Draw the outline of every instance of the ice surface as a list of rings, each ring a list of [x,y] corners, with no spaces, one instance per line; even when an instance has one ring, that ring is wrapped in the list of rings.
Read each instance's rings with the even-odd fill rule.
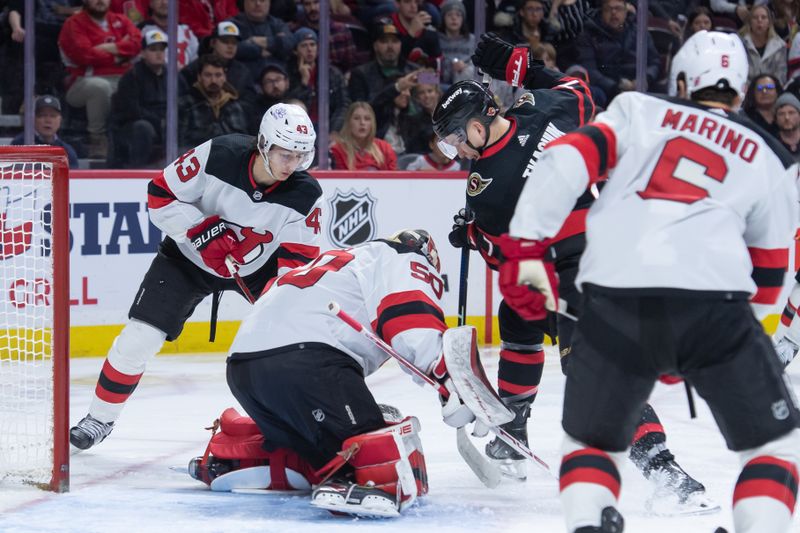
[[[71,457],[71,493],[59,495],[0,484],[0,532],[219,532],[378,531],[386,533],[480,531],[563,533],[556,482],[530,465],[527,483],[504,481],[496,490],[485,489],[462,462],[456,451],[455,431],[441,422],[435,393],[419,387],[391,361],[368,380],[377,400],[420,418],[431,493],[398,520],[341,519],[310,507],[305,496],[210,493],[203,484],[169,469],[203,453],[210,434],[205,428],[228,406],[236,405],[225,384],[225,365],[222,353],[198,356],[158,357],[151,365],[110,437],[99,446]],[[658,385],[651,400],[668,431],[668,442],[683,467],[706,485],[709,494],[723,505],[723,511],[714,515],[664,518],[647,514],[644,503],[654,490],[631,465],[622,472],[623,488],[620,509],[626,517],[626,533],[712,533],[718,525],[732,529],[729,499],[739,467],[736,456],[727,450],[704,403],[698,398],[699,419],[690,421],[682,386]],[[563,383],[556,352],[549,351],[540,391],[529,424],[532,449],[555,469],[559,459],[561,394]],[[86,412],[103,359],[73,359],[71,421],[78,421]],[[496,376],[497,356],[483,354],[488,376]],[[795,390],[800,389],[800,365],[796,361],[791,376]],[[794,531],[800,531],[800,520],[795,518]]]

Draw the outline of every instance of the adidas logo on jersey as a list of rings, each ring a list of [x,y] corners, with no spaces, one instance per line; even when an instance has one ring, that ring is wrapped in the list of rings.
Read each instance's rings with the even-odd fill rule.
[[[517,138],[519,142],[521,147],[524,147],[528,140],[530,136],[529,134],[524,134],[526,135],[519,135]]]

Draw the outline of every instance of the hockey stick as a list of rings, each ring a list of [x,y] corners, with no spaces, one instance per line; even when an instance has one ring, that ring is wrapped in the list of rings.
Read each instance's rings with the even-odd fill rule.
[[[457,428],[457,448],[464,461],[481,481],[489,488],[493,488],[499,484],[502,477],[501,470],[478,450],[466,433],[466,427]],[[462,326],[466,324],[467,312],[467,295],[470,252],[470,248],[466,245],[461,252],[457,317],[457,325]],[[465,215],[468,215],[467,208],[465,206]]]
[[[450,392],[445,387],[417,368],[378,336],[368,330],[361,324],[340,308],[336,302],[330,302],[328,306],[329,311],[350,326],[373,342],[377,347],[396,360],[413,374],[417,376],[435,389],[445,398],[449,398]],[[498,426],[493,426],[488,428],[513,448],[552,475],[549,466],[523,443]],[[496,468],[489,462],[491,468],[487,471],[472,471],[482,480],[486,478],[493,481],[494,477],[490,472]],[[473,464],[468,462],[469,467],[473,468]],[[462,456],[467,462],[467,456]],[[472,453],[468,457],[473,458]],[[477,455],[482,459],[484,457]]]
[[[384,352],[436,390],[443,398],[448,398],[450,394],[449,390],[413,365],[389,345],[341,309],[337,302],[330,302],[328,306],[329,311],[358,332],[365,336]],[[484,485],[490,488],[494,488],[500,483],[502,476],[500,470],[487,461],[472,444],[466,433],[465,429],[462,427],[457,429],[457,450],[466,463]]]
[[[228,270],[245,297],[250,304],[255,304],[256,299],[251,292],[238,272],[239,268],[238,264],[233,259],[231,255],[227,255],[225,259],[225,263]]]

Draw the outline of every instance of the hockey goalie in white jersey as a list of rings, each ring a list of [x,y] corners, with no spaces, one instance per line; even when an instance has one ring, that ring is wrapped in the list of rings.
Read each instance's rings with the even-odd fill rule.
[[[619,533],[624,523],[615,507],[620,490],[619,464],[632,437],[638,414],[661,374],[684,377],[707,402],[729,448],[739,453],[743,467],[733,493],[733,514],[736,533],[773,533],[789,531],[796,497],[800,456],[800,418],[773,347],[750,307],[773,305],[782,286],[791,238],[798,223],[797,166],[782,146],[752,122],[736,113],[746,85],[748,68],[745,50],[737,36],[702,31],[691,36],[673,62],[672,87],[682,98],[663,98],[634,92],[620,94],[596,121],[549,144],[538,164],[537,178],[527,181],[501,247],[505,261],[500,269],[501,289],[527,284],[537,295],[527,305],[555,310],[558,301],[552,265],[547,259],[548,241],[555,235],[580,194],[594,182],[608,175],[608,183],[587,216],[587,247],[581,259],[577,284],[583,293],[584,308],[574,336],[571,366],[567,377],[562,425],[566,433],[560,470],[560,491],[569,533]]]
[[[308,489],[313,485],[312,503],[319,507],[352,514],[394,516],[427,491],[427,478],[417,418],[385,417],[390,410],[379,408],[363,379],[374,372],[389,358],[377,346],[328,311],[328,303],[336,299],[341,308],[376,334],[420,370],[444,384],[449,379],[442,358],[442,335],[446,327],[440,303],[444,289],[437,250],[429,234],[422,230],[404,230],[387,239],[370,241],[354,248],[327,250],[311,263],[279,276],[269,285],[239,329],[228,358],[227,379],[231,391],[253,421],[229,409],[221,418],[222,432],[213,438],[206,458],[194,462],[190,473],[211,485],[213,491],[252,485],[249,474],[259,476],[255,486],[272,489]],[[472,419],[471,412],[456,401],[443,406],[444,422],[459,428]]]

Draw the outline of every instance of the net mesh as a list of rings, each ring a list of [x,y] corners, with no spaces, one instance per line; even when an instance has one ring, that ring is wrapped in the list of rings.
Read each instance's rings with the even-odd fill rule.
[[[53,410],[52,283],[53,277],[52,240],[50,235],[53,167],[50,163],[35,162],[19,163],[0,162],[0,405],[0,481],[18,481],[34,484],[50,483],[53,467]]]

